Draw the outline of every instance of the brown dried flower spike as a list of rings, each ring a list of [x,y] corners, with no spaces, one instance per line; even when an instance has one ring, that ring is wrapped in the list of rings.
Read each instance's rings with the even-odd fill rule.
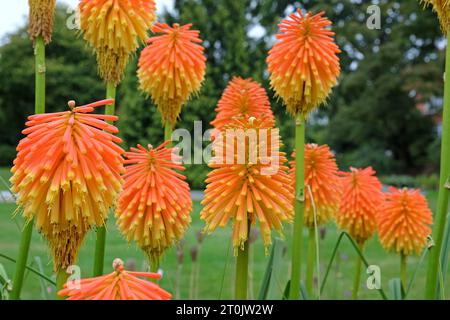
[[[42,36],[46,45],[51,42],[53,27],[55,7],[56,0],[29,0],[29,28],[28,30],[30,38],[34,44],[38,36]]]

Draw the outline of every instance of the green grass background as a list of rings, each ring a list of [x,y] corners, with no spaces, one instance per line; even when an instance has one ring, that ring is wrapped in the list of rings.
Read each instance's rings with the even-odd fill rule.
[[[205,237],[199,252],[199,262],[198,299],[229,299],[233,298],[234,282],[234,259],[230,241],[231,228],[227,227]],[[348,240],[343,240],[337,259],[333,267],[323,294],[322,299],[350,299],[356,255]],[[116,228],[114,219],[111,214],[108,226],[105,266],[105,272],[112,272],[111,264],[114,258],[121,258],[128,264],[134,265],[137,270],[145,270],[147,266],[144,254],[133,244],[128,244]],[[20,216],[13,218],[13,214],[16,208],[14,204],[0,204],[0,253],[16,258],[23,222]],[[193,221],[183,241],[183,263],[180,270],[180,297],[187,300],[190,296],[192,262],[190,251],[199,246],[196,235],[203,227],[203,222],[199,219],[200,203],[195,203],[192,215]],[[378,265],[381,269],[382,288],[389,294],[389,280],[399,276],[399,257],[394,253],[387,253],[381,247],[377,238],[373,237],[366,245],[365,255],[370,265]],[[260,236],[251,246],[250,297],[257,298],[268,259]],[[281,298],[289,272],[290,242],[291,226],[286,226],[285,231],[286,240],[282,243],[285,247],[283,258],[277,262],[278,266],[269,295],[273,299]],[[32,273],[27,273],[22,295],[22,299],[40,299],[53,296],[54,288],[50,285],[43,286],[40,278]],[[29,263],[36,267],[35,257],[39,257],[42,262],[45,273],[52,277],[52,264],[50,254],[42,237],[35,231],[32,239]],[[322,277],[340,232],[332,223],[326,226],[325,236],[320,242],[320,266]],[[175,293],[175,283],[177,264],[175,249],[171,249],[165,255],[161,265],[164,275],[159,284],[170,292]],[[92,230],[86,238],[78,259],[82,277],[88,277],[92,275],[95,234]],[[424,295],[426,262],[420,268],[417,279],[408,298],[421,299]],[[360,299],[381,299],[377,291],[367,289],[365,285],[367,277],[363,270],[361,282]],[[408,262],[409,276],[418,264],[418,257],[409,257]],[[14,264],[0,258],[1,262],[12,279]],[[426,194],[433,209],[436,201],[436,192]],[[1,169],[0,174],[5,180],[9,177],[8,170]],[[450,293],[450,286],[447,280],[446,292]]]

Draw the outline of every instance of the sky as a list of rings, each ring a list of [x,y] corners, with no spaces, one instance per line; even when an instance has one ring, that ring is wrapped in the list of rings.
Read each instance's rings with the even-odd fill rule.
[[[0,39],[7,33],[13,31],[23,24],[28,14],[28,0],[0,0]],[[170,10],[173,6],[173,0],[156,0],[158,13],[159,12],[163,11],[164,7]],[[72,7],[76,7],[79,1],[80,0],[57,0],[57,3],[65,3]]]

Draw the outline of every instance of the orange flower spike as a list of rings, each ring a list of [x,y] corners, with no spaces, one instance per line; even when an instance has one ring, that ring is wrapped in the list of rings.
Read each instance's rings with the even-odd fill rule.
[[[333,218],[338,210],[342,191],[341,180],[338,174],[339,170],[333,153],[327,145],[307,144],[305,146],[305,200],[304,223],[309,228],[314,228],[314,210],[315,208],[317,225],[325,224]],[[295,161],[290,161],[290,172],[293,189],[295,182]],[[295,151],[292,156],[295,158]]]
[[[235,118],[216,139],[213,146],[215,154],[209,165],[213,170],[207,175],[205,197],[202,203],[204,207],[201,213],[201,217],[206,223],[205,231],[211,233],[219,226],[224,228],[230,219],[233,220],[233,232],[232,239],[235,252],[248,240],[248,223],[254,223],[257,219],[266,249],[271,243],[271,228],[282,233],[282,222],[292,222],[293,214],[293,190],[287,168],[285,154],[279,151],[281,143],[278,129],[272,127],[272,120],[264,118],[260,119],[251,118]],[[239,141],[244,135],[239,138],[239,131],[249,137]],[[253,135],[257,144],[249,144]],[[243,151],[237,149],[244,145]],[[267,151],[262,151],[265,144]]]
[[[117,145],[122,140],[110,133],[118,133],[117,128],[105,121],[117,121],[117,117],[90,113],[96,107],[110,104],[114,100],[105,100],[77,108],[74,101],[69,102],[70,111],[28,116],[27,128],[22,132],[27,136],[21,140],[17,148],[18,153],[12,169],[12,189],[17,195],[17,204],[23,211],[24,217],[29,221],[35,216],[36,226],[48,241],[54,258],[54,270],[64,269],[74,263],[81,243],[88,230],[94,226],[102,226],[122,184],[121,174],[123,170],[123,160],[121,156],[124,151]]]
[[[235,117],[258,117],[264,114],[269,119],[275,123],[275,121],[267,94],[264,88],[257,82],[250,78],[248,79],[243,79],[239,77],[234,77],[229,83],[222,96],[215,111],[217,112],[216,119],[210,123],[219,131]]]
[[[140,89],[150,95],[157,106],[162,116],[164,124],[175,124],[180,113],[182,105],[187,102],[192,95],[198,93],[204,79],[206,66],[206,57],[203,55],[204,49],[201,45],[202,41],[199,37],[199,31],[195,30],[190,30],[191,24],[180,26],[176,23],[171,27],[166,24],[158,23],[153,27],[153,32],[163,34],[148,39],[148,46],[142,51],[139,63],[138,76],[140,84]]]
[[[112,263],[115,271],[110,274],[94,278],[84,279],[80,280],[80,283],[76,284],[70,282],[65,284],[63,289],[58,292],[59,297],[67,297],[67,300],[170,300],[172,295],[161,288],[155,283],[138,278],[143,277],[153,279],[159,279],[161,275],[154,273],[126,271],[123,266],[123,260],[117,259]]]
[[[279,27],[281,32],[276,36],[278,40],[270,51],[267,59],[271,85],[277,95],[283,99],[287,107],[288,112],[294,115],[301,113],[306,116],[313,109],[325,102],[332,88],[336,84],[340,71],[339,59],[337,55],[340,51],[333,38],[334,34],[328,27],[332,24],[324,15],[324,11],[314,15],[308,12],[305,16],[299,10],[282,21]]]
[[[51,41],[53,31],[54,15],[55,10],[56,0],[29,0],[29,23],[28,32],[31,39],[34,44],[37,37],[42,36],[44,40],[45,44],[49,44]]]
[[[156,148],[149,146],[148,150],[140,145],[136,148],[131,148],[131,152],[125,152],[127,168],[124,176],[125,182],[119,200],[119,204],[116,211],[117,221],[119,228],[129,241],[136,241],[140,248],[145,251],[153,261],[158,261],[163,252],[175,242],[181,240],[191,221],[190,213],[192,209],[192,203],[189,186],[185,177],[175,170],[184,170],[179,157],[174,154],[174,149],[167,147],[169,141]]]
[[[413,253],[419,254],[426,244],[427,238],[432,232],[430,226],[432,223],[432,213],[428,206],[427,200],[420,192],[420,190],[410,189],[397,189],[390,186],[389,192],[385,194],[385,200],[383,208],[378,216],[378,230],[380,241],[383,246],[386,250],[395,250],[398,254],[409,255]]]
[[[336,215],[336,219],[338,226],[342,229],[347,231],[359,244],[363,243],[373,235],[377,228],[376,223],[377,216],[381,210],[383,202],[382,185],[375,175],[375,171],[370,167],[363,169],[359,169],[351,168],[350,172],[342,172],[342,182],[343,194],[341,200],[340,208]]]
[[[81,0],[79,5],[80,13],[80,25],[85,39],[93,48],[96,51],[100,77],[107,82],[112,82],[117,85],[121,81],[123,74],[131,53],[135,52],[139,45],[139,41],[144,41],[148,39],[147,31],[156,20],[156,6],[154,0]]]

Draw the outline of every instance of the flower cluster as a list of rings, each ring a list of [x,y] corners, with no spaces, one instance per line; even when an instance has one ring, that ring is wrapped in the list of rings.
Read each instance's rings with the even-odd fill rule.
[[[164,124],[169,124],[174,126],[181,111],[182,105],[194,94],[198,93],[205,76],[206,63],[206,59],[203,54],[204,48],[200,45],[202,41],[199,37],[199,31],[195,30],[190,30],[192,24],[181,26],[175,23],[171,28],[168,24],[158,23],[153,27],[153,33],[163,33],[148,40],[148,46],[142,51],[139,62],[138,76],[141,90],[149,94],[156,104],[162,116]]]
[[[229,83],[218,103],[216,110],[217,114],[215,120],[210,123],[218,130],[220,130],[226,125],[230,123],[231,119],[238,117],[259,117],[263,115],[274,123],[275,121],[267,94],[264,88],[258,83],[252,79],[244,79],[240,77],[234,77]]]
[[[408,255],[415,252],[419,254],[427,242],[427,237],[431,234],[432,214],[428,206],[427,201],[423,195],[417,190],[404,188],[402,189],[391,187],[386,195],[384,205],[378,216],[378,229],[380,241],[384,248],[388,250],[392,249],[404,255]]]
[[[162,289],[155,283],[140,278],[143,277],[153,279],[159,279],[161,275],[154,273],[125,271],[122,260],[117,259],[112,263],[115,271],[110,274],[94,278],[82,279],[77,283],[69,282],[65,284],[63,289],[58,292],[59,297],[67,297],[67,300],[171,300],[171,294]]]
[[[17,193],[17,203],[28,221],[35,218],[37,228],[49,242],[54,258],[54,270],[63,269],[74,263],[81,243],[88,230],[93,226],[103,226],[109,210],[113,205],[122,184],[123,160],[121,156],[124,151],[117,145],[122,140],[112,134],[119,130],[105,121],[116,121],[117,117],[92,113],[96,107],[112,103],[111,99],[75,108],[75,102],[69,102],[70,111],[32,115],[26,124],[28,128],[22,131],[27,136],[21,140],[17,148],[18,152],[12,171],[13,175],[11,179],[13,192]]]
[[[263,117],[260,119],[250,118],[236,118],[227,125],[221,136],[214,141],[214,156],[209,165],[214,170],[209,173],[206,181],[207,185],[203,202],[204,207],[200,217],[206,221],[205,232],[212,232],[219,226],[224,227],[230,219],[234,221],[232,239],[235,252],[247,242],[249,225],[254,223],[258,220],[263,240],[266,247],[271,244],[271,229],[274,228],[281,233],[283,221],[291,222],[293,217],[293,198],[294,192],[288,172],[288,168],[285,164],[287,160],[284,153],[279,151],[281,144],[278,129],[272,127],[272,121]]]
[[[339,59],[337,55],[340,51],[333,38],[334,33],[327,28],[332,24],[322,13],[314,15],[308,12],[305,16],[299,10],[283,20],[279,27],[280,33],[276,36],[278,40],[270,51],[267,60],[271,86],[284,101],[287,107],[288,112],[294,115],[301,113],[306,115],[326,100],[340,73]]]
[[[192,209],[192,203],[188,183],[183,180],[187,178],[175,170],[185,170],[172,148],[167,148],[168,142],[156,148],[148,145],[148,150],[138,144],[138,148],[131,148],[131,152],[125,152],[127,168],[124,176],[125,182],[119,199],[119,203],[116,213],[119,228],[129,241],[134,240],[149,256],[153,261],[157,261],[164,251],[174,243],[182,238],[191,220],[190,213]]]
[[[80,13],[80,24],[85,40],[93,47],[96,52],[100,76],[107,82],[112,82],[117,85],[122,78],[123,74],[131,53],[135,52],[139,45],[139,41],[145,41],[148,37],[147,32],[156,19],[156,8],[154,0],[81,0],[79,5]]]
[[[339,170],[333,153],[327,145],[305,144],[305,199],[304,222],[307,227],[312,228],[315,226],[314,221],[314,213],[316,216],[316,221],[317,225],[325,224],[333,219],[339,207],[341,196],[341,182],[338,174]],[[291,161],[291,165],[290,174],[292,178],[292,185],[294,188],[295,180],[295,161]],[[295,151],[293,156],[295,159]]]

